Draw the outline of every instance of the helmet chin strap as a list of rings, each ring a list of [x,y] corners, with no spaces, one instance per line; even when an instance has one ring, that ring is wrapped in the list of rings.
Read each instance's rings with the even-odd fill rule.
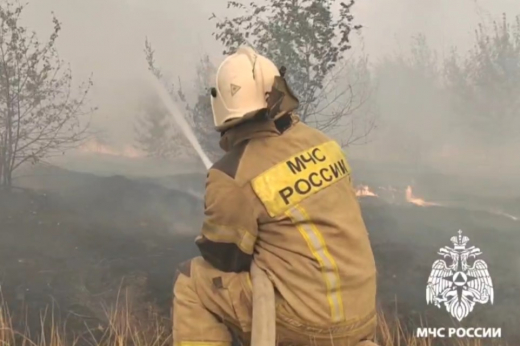
[[[283,115],[293,111],[299,107],[299,101],[290,88],[285,78],[286,68],[282,66],[280,69],[280,76],[276,76],[272,87],[267,100],[267,108],[269,111],[269,118],[276,119]]]
[[[285,66],[281,66],[281,68],[279,70],[280,75],[283,79],[285,77],[286,69],[286,67]]]

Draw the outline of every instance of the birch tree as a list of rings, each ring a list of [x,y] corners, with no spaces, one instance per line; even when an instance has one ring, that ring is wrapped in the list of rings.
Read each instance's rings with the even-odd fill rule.
[[[55,48],[55,44],[61,30],[61,23],[53,16],[53,29],[49,38],[43,44],[35,34],[19,23],[25,5],[9,1],[5,1],[0,4],[0,182],[3,187],[11,187],[13,172],[25,163],[35,163],[50,156],[62,153],[66,150],[77,146],[87,136],[88,122],[82,122],[83,116],[92,112],[93,108],[86,108],[86,98],[92,85],[91,79],[79,86],[79,90],[73,90],[71,69],[60,59]]]
[[[371,99],[370,84],[360,82],[370,80],[368,65],[368,60],[363,56],[356,58],[346,52],[352,49],[351,34],[360,29],[362,25],[356,25],[351,10],[355,4],[354,0],[347,2],[332,0],[268,0],[264,3],[228,1],[228,8],[233,10],[234,16],[221,19],[214,14],[212,18],[216,20],[216,30],[213,35],[225,48],[223,54],[230,54],[243,45],[250,45],[261,54],[268,57],[279,67],[284,66],[287,70],[286,77],[292,89],[300,100],[300,107],[297,112],[303,121],[336,137],[345,146],[364,140],[374,127],[373,113],[369,112],[360,117],[359,112],[363,110],[363,105]]]
[[[155,77],[165,85],[172,99],[180,105],[185,111],[183,116],[191,127],[206,155],[212,160],[217,160],[223,153],[219,146],[219,141],[220,137],[214,126],[210,97],[210,89],[216,72],[216,68],[210,60],[208,55],[203,55],[197,63],[193,81],[194,97],[192,98],[187,97],[186,92],[180,80],[175,83],[165,77],[161,67],[158,66],[155,59],[155,52],[150,42],[146,39],[144,51],[149,70]],[[170,143],[173,147],[179,148],[196,156],[195,152],[189,144],[182,133],[177,129],[177,135],[172,137]]]

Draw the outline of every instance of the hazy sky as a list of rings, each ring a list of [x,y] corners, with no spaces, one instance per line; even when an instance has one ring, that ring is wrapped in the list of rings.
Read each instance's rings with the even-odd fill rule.
[[[213,11],[220,17],[225,16],[227,0],[30,0],[30,4],[27,9],[24,18],[27,25],[38,32],[41,38],[48,35],[52,29],[51,14],[52,10],[63,24],[58,46],[61,57],[70,63],[78,80],[87,78],[92,72],[95,84],[92,96],[94,104],[101,108],[94,118],[96,126],[105,127],[118,141],[129,141],[138,100],[143,91],[141,78],[147,73],[143,52],[144,40],[147,35],[155,47],[158,62],[167,71],[182,78],[188,84],[193,75],[196,61],[204,53],[208,53],[218,61],[221,49],[211,36],[213,25],[208,19]],[[357,22],[364,25],[363,34],[367,52],[375,59],[395,50],[400,46],[406,49],[409,37],[420,32],[425,33],[433,45],[441,50],[456,45],[465,49],[471,45],[474,27],[479,21],[500,18],[501,13],[506,12],[512,17],[520,13],[520,0],[358,0],[354,10]]]

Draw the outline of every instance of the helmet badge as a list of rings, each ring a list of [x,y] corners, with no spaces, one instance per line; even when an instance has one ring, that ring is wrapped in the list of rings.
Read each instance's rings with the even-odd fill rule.
[[[234,96],[241,88],[240,86],[233,84],[231,84],[231,95]]]

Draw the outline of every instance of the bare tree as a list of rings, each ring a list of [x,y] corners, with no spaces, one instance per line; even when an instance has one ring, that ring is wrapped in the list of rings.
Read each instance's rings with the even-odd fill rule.
[[[380,134],[383,142],[392,143],[391,147],[384,143],[382,150],[387,149],[405,162],[412,163],[417,167],[422,167],[430,156],[441,149],[444,141],[448,139],[450,127],[447,123],[449,116],[449,107],[442,77],[442,61],[438,59],[436,51],[431,48],[424,35],[420,34],[412,37],[408,50],[389,55],[377,63],[374,70],[378,86],[377,100],[381,111],[382,121]],[[443,140],[438,139],[442,135]]]
[[[220,135],[215,128],[212,112],[210,96],[210,89],[214,83],[214,79],[211,78],[216,76],[216,66],[210,60],[208,55],[204,55],[199,61],[196,68],[196,79],[193,87],[196,93],[194,102],[185,102],[185,106],[187,113],[188,120],[195,132],[202,147],[211,160],[216,160],[224,153],[219,146]]]
[[[458,115],[458,125],[471,130],[474,140],[478,142],[485,142],[487,146],[504,144],[520,139],[520,97],[520,32],[520,17],[516,17],[513,21],[508,20],[505,14],[500,22],[494,22],[492,26],[480,24],[475,33],[475,45],[466,55],[461,56],[454,52],[447,60],[445,64],[446,82],[447,87],[450,92],[452,104]]]
[[[233,53],[239,46],[247,44],[253,47],[260,53],[272,59],[279,67],[284,66],[287,70],[286,76],[291,87],[300,100],[299,116],[305,122],[327,132],[335,132],[344,146],[358,142],[366,137],[374,126],[374,121],[365,121],[362,127],[355,126],[361,120],[368,120],[358,116],[362,106],[371,95],[367,90],[371,85],[345,83],[349,76],[354,78],[350,81],[355,83],[360,75],[354,76],[351,69],[357,69],[358,73],[368,74],[367,59],[346,59],[346,52],[351,49],[350,33],[362,27],[353,23],[353,16],[350,11],[354,1],[347,3],[334,0],[267,0],[263,6],[252,2],[246,5],[236,1],[228,1],[228,7],[243,12],[232,18],[219,19],[215,14],[212,18],[217,18],[215,37],[225,46],[224,54]],[[335,16],[333,7],[339,5],[339,16]],[[369,111],[366,117],[374,115]],[[357,112],[358,117],[352,117]]]
[[[197,65],[194,82],[195,98],[191,100],[188,98],[180,80],[176,83],[169,81],[164,75],[161,68],[157,66],[155,59],[155,52],[152,47],[150,42],[146,39],[145,46],[145,54],[149,69],[167,88],[172,99],[182,106],[185,110],[184,117],[193,130],[201,146],[208,157],[212,160],[218,159],[223,153],[219,146],[219,135],[215,128],[213,121],[209,90],[211,86],[211,78],[216,72],[216,68],[212,63],[207,55],[202,56]],[[193,149],[182,135],[172,137],[173,145],[193,154],[196,155]]]
[[[55,49],[55,43],[61,29],[61,23],[53,16],[54,27],[50,38],[42,45],[34,32],[31,33],[18,22],[25,6],[9,1],[3,1],[0,5],[0,181],[2,186],[7,187],[11,185],[13,172],[25,163],[35,163],[45,158],[62,152],[79,144],[87,135],[88,124],[79,120],[94,109],[90,108],[85,110],[86,98],[92,84],[90,79],[79,87],[78,96],[74,96],[72,88],[72,77],[70,69],[59,58]]]
[[[175,145],[175,139],[179,134],[171,123],[169,115],[167,111],[158,100],[150,100],[143,109],[143,113],[137,120],[134,126],[135,136],[135,147],[144,152],[150,157],[168,159],[177,156],[181,151],[179,147]]]

